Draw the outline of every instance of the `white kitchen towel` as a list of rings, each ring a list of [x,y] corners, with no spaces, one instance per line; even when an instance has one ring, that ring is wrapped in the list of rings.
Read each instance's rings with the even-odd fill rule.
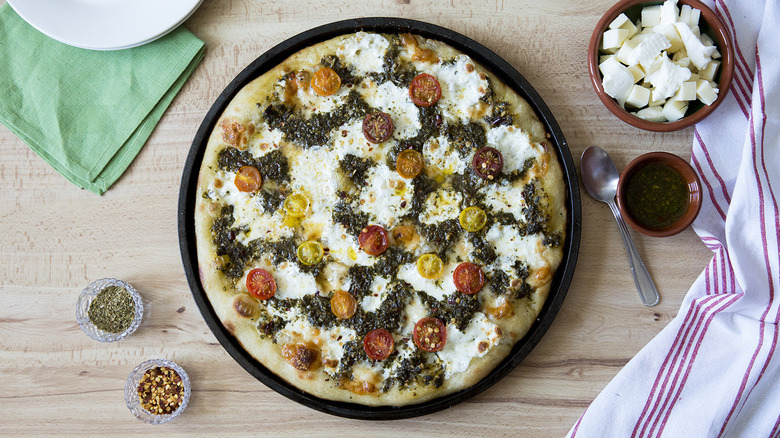
[[[677,316],[619,372],[587,409],[570,431],[569,437],[780,437],[780,360],[778,323],[780,318],[780,88],[780,0],[705,0],[726,25],[736,46],[734,80],[724,103],[707,119],[695,127],[691,161],[703,183],[704,204],[693,228],[714,254],[713,258],[688,292]]]

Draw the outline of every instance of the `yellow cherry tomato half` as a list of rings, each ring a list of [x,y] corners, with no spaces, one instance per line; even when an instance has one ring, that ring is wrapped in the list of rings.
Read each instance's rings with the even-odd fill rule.
[[[424,278],[432,280],[440,277],[443,271],[443,261],[436,254],[428,253],[419,257],[416,263],[417,269],[420,275]]]
[[[341,80],[338,74],[332,69],[328,67],[323,67],[316,72],[313,76],[310,83],[313,90],[320,96],[328,96],[337,92],[341,85]]]
[[[287,196],[287,197],[283,203],[283,208],[288,215],[292,217],[301,217],[305,215],[309,207],[309,198],[305,194],[298,192],[294,192]]]
[[[257,168],[250,166],[244,166],[239,169],[236,175],[234,182],[238,190],[242,192],[252,192],[258,190],[262,184],[262,178]]]
[[[476,232],[484,228],[487,222],[487,216],[484,210],[476,206],[466,207],[460,214],[459,219],[460,225],[466,230],[470,232]]]
[[[318,263],[323,259],[324,253],[323,246],[319,242],[313,241],[306,241],[298,246],[296,253],[299,260],[305,265],[314,265]]]
[[[339,289],[333,296],[330,301],[330,304],[332,312],[338,319],[347,319],[355,314],[357,307],[357,301],[350,293]]]
[[[406,179],[411,179],[420,174],[424,166],[423,156],[417,151],[413,149],[407,149],[398,154],[396,169],[400,176]]]

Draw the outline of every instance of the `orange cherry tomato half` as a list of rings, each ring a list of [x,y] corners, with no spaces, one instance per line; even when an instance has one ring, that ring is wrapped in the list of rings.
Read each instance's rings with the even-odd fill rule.
[[[276,282],[270,273],[264,269],[256,268],[249,272],[246,279],[246,287],[250,294],[261,300],[265,300],[274,296],[277,289]]]
[[[439,82],[436,77],[426,73],[423,73],[416,76],[411,82],[409,90],[410,96],[413,102],[418,106],[427,107],[434,105],[441,98],[441,87]]]
[[[385,329],[375,329],[368,333],[363,340],[363,346],[366,353],[371,359],[378,360],[385,360],[394,350],[394,337]]]
[[[347,319],[355,314],[357,307],[357,301],[350,293],[339,289],[333,296],[330,301],[331,310],[334,315],[340,319]]]
[[[238,190],[242,192],[252,192],[260,188],[262,184],[262,178],[258,169],[252,166],[242,166],[236,175],[234,182]]]
[[[485,281],[485,276],[479,265],[467,262],[463,262],[457,266],[453,273],[453,278],[456,289],[465,294],[470,295],[474,294],[480,291],[484,285]]]
[[[369,142],[377,144],[381,143],[390,138],[394,130],[394,125],[392,119],[387,113],[381,112],[374,112],[366,115],[363,120],[362,129],[364,136]]]
[[[413,339],[418,348],[428,352],[437,352],[443,350],[447,337],[446,326],[440,319],[433,317],[425,317],[418,321],[415,325],[413,333]]]
[[[413,149],[406,149],[399,154],[397,159],[396,170],[400,176],[407,179],[411,179],[417,176],[422,171],[424,164],[422,155],[417,151]]]
[[[503,164],[503,158],[501,153],[497,149],[490,147],[484,147],[477,150],[472,161],[472,168],[478,176],[484,179],[492,180],[496,178],[501,172]]]
[[[368,254],[374,256],[382,254],[389,247],[389,239],[386,231],[381,226],[375,225],[369,225],[362,230],[358,238],[359,246]]]
[[[341,85],[341,80],[337,73],[332,69],[328,67],[323,67],[314,74],[310,82],[311,87],[319,96],[328,96],[337,92]]]

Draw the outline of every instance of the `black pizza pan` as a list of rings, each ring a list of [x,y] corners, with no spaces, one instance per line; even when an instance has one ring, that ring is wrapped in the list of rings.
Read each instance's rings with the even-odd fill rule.
[[[375,420],[399,419],[425,415],[454,406],[482,392],[495,384],[520,364],[536,345],[550,326],[561,306],[572,280],[578,255],[581,231],[581,212],[578,181],[574,164],[564,136],[553,115],[540,96],[518,71],[495,53],[475,41],[449,29],[420,21],[398,18],[376,17],[351,19],[327,24],[301,33],[286,40],[264,53],[237,75],[216,100],[204,118],[195,136],[183,170],[178,207],[179,244],[186,276],[194,298],[208,326],[224,348],[240,365],[261,382],[285,397],[319,411],[348,418]],[[553,147],[562,166],[566,185],[567,223],[563,262],[554,275],[549,296],[538,317],[524,338],[518,341],[507,357],[481,381],[469,388],[422,403],[399,407],[380,406],[374,407],[319,398],[298,389],[269,370],[245,351],[240,344],[222,325],[204,291],[200,279],[197,258],[194,219],[198,174],[208,139],[217,121],[228,104],[243,87],[293,54],[304,48],[340,35],[357,31],[369,31],[389,33],[411,33],[442,41],[465,53],[488,69],[527,100],[547,129]]]

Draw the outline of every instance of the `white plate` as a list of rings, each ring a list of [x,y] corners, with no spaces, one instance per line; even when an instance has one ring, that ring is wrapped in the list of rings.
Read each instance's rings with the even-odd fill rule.
[[[9,5],[28,23],[49,37],[72,46],[95,50],[115,50],[135,47],[152,41],[163,36],[185,21],[197,8],[203,0],[8,0]]]

